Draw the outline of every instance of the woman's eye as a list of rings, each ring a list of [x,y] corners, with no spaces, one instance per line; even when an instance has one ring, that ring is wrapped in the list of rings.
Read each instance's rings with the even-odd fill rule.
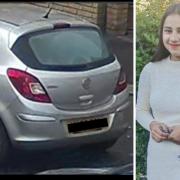
[[[166,33],[170,33],[173,32],[169,29],[164,29],[164,32]]]

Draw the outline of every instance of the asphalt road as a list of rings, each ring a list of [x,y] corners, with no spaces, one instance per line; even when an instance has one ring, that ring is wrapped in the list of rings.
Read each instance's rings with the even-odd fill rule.
[[[11,158],[9,163],[6,166],[0,167],[0,174],[132,174],[133,152],[133,131],[132,127],[133,121],[132,114],[133,116],[133,109],[132,104],[133,96],[130,96],[131,103],[126,112],[126,118],[129,123],[129,127],[127,131],[119,139],[114,146],[109,149],[105,152],[97,152],[96,149],[92,150],[87,150],[78,149],[74,151],[68,150],[70,151],[63,152],[59,150],[53,151],[46,153],[39,152],[35,154],[36,153],[19,152],[15,152],[13,157]]]

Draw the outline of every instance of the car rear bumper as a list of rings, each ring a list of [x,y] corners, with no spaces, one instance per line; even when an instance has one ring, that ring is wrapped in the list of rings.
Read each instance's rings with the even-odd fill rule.
[[[31,127],[34,126],[34,132],[33,136],[30,132],[31,135],[25,134],[23,136],[20,133],[18,138],[18,136],[12,141],[13,145],[17,148],[29,150],[46,150],[54,148],[61,148],[72,147],[74,148],[91,144],[101,143],[105,142],[109,142],[117,140],[123,133],[127,129],[128,125],[127,123],[123,121],[123,114],[121,113],[114,118],[112,126],[109,130],[105,131],[98,132],[90,134],[83,135],[75,136],[68,136],[66,132],[64,131],[60,131],[63,129],[60,125],[59,128],[52,128],[52,124],[50,122],[40,128],[41,124],[35,125],[32,122]],[[51,128],[48,127],[50,126]]]
[[[69,136],[66,132],[62,124],[60,122],[59,124],[55,122],[25,122],[27,121],[21,122],[21,127],[19,127],[19,131],[16,131],[16,132],[11,140],[13,146],[17,148],[29,150],[43,150],[55,148],[62,148],[71,147],[75,148],[77,147],[91,144],[107,142],[117,140],[121,135],[127,129],[128,125],[124,118],[124,112],[120,112],[115,115],[111,126],[107,131],[96,131],[96,133],[90,133],[90,132],[85,135],[73,136]]]
[[[83,137],[69,138],[64,138],[57,140],[46,140],[42,141],[38,139],[37,139],[33,141],[28,141],[27,139],[23,141],[21,140],[16,140],[12,142],[14,147],[18,149],[31,151],[38,150],[49,150],[56,149],[58,148],[63,150],[66,149],[72,149],[82,147],[87,147],[85,146],[91,147],[95,147],[98,151],[98,148],[102,148],[100,146],[104,147],[103,144],[114,142],[124,133],[127,128],[122,128],[118,131],[112,131],[108,133],[103,133],[90,136]],[[96,145],[98,144],[99,146]]]
[[[129,104],[128,95],[120,106],[114,106],[106,110],[98,110],[93,112],[89,111],[84,111],[73,113],[72,112],[67,115],[63,115],[63,113],[56,114],[54,113],[44,112],[44,114],[38,112],[40,111],[33,111],[29,113],[24,110],[18,113],[18,105],[15,107],[11,106],[4,111],[4,115],[3,119],[5,119],[8,121],[4,121],[5,126],[13,146],[23,149],[31,149],[29,150],[38,149],[48,149],[57,148],[76,147],[91,144],[111,141],[119,138],[121,134],[125,131],[128,125],[124,117],[126,112],[125,110]],[[67,127],[73,122],[83,121],[80,125],[80,129],[84,120],[87,121],[103,119],[103,123],[107,117],[107,125],[101,124],[99,128],[86,129],[85,131],[79,132],[79,130],[75,133],[70,133]]]

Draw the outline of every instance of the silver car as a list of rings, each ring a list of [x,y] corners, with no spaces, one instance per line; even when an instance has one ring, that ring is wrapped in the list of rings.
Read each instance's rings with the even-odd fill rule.
[[[0,6],[0,162],[4,162],[12,147],[30,150],[35,150],[59,148],[71,148],[89,145],[98,148],[107,148],[115,143],[127,126],[127,124],[124,119],[124,111],[128,105],[128,95],[126,79],[121,66],[115,56],[108,50],[100,30],[97,26],[77,17],[51,10],[47,14],[46,9],[21,3],[12,4],[10,3],[1,3]]]

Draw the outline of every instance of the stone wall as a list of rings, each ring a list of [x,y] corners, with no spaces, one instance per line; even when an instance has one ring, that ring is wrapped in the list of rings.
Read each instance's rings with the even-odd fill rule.
[[[70,2],[50,2],[36,3],[35,1],[34,5],[38,5],[39,6],[49,8],[47,7],[52,7],[52,8],[57,10],[66,12],[75,15],[77,15],[87,20],[100,26],[102,30],[104,30],[108,32],[113,32],[121,34],[125,34],[127,32],[128,28],[128,17],[129,3],[127,2],[113,2],[115,3],[102,2],[98,3],[94,2],[86,2],[88,3],[80,2],[74,2],[76,3]]]
[[[106,27],[107,31],[114,32],[126,33],[126,32],[128,28],[128,7],[129,7],[128,3],[107,3],[107,7],[106,20]]]

